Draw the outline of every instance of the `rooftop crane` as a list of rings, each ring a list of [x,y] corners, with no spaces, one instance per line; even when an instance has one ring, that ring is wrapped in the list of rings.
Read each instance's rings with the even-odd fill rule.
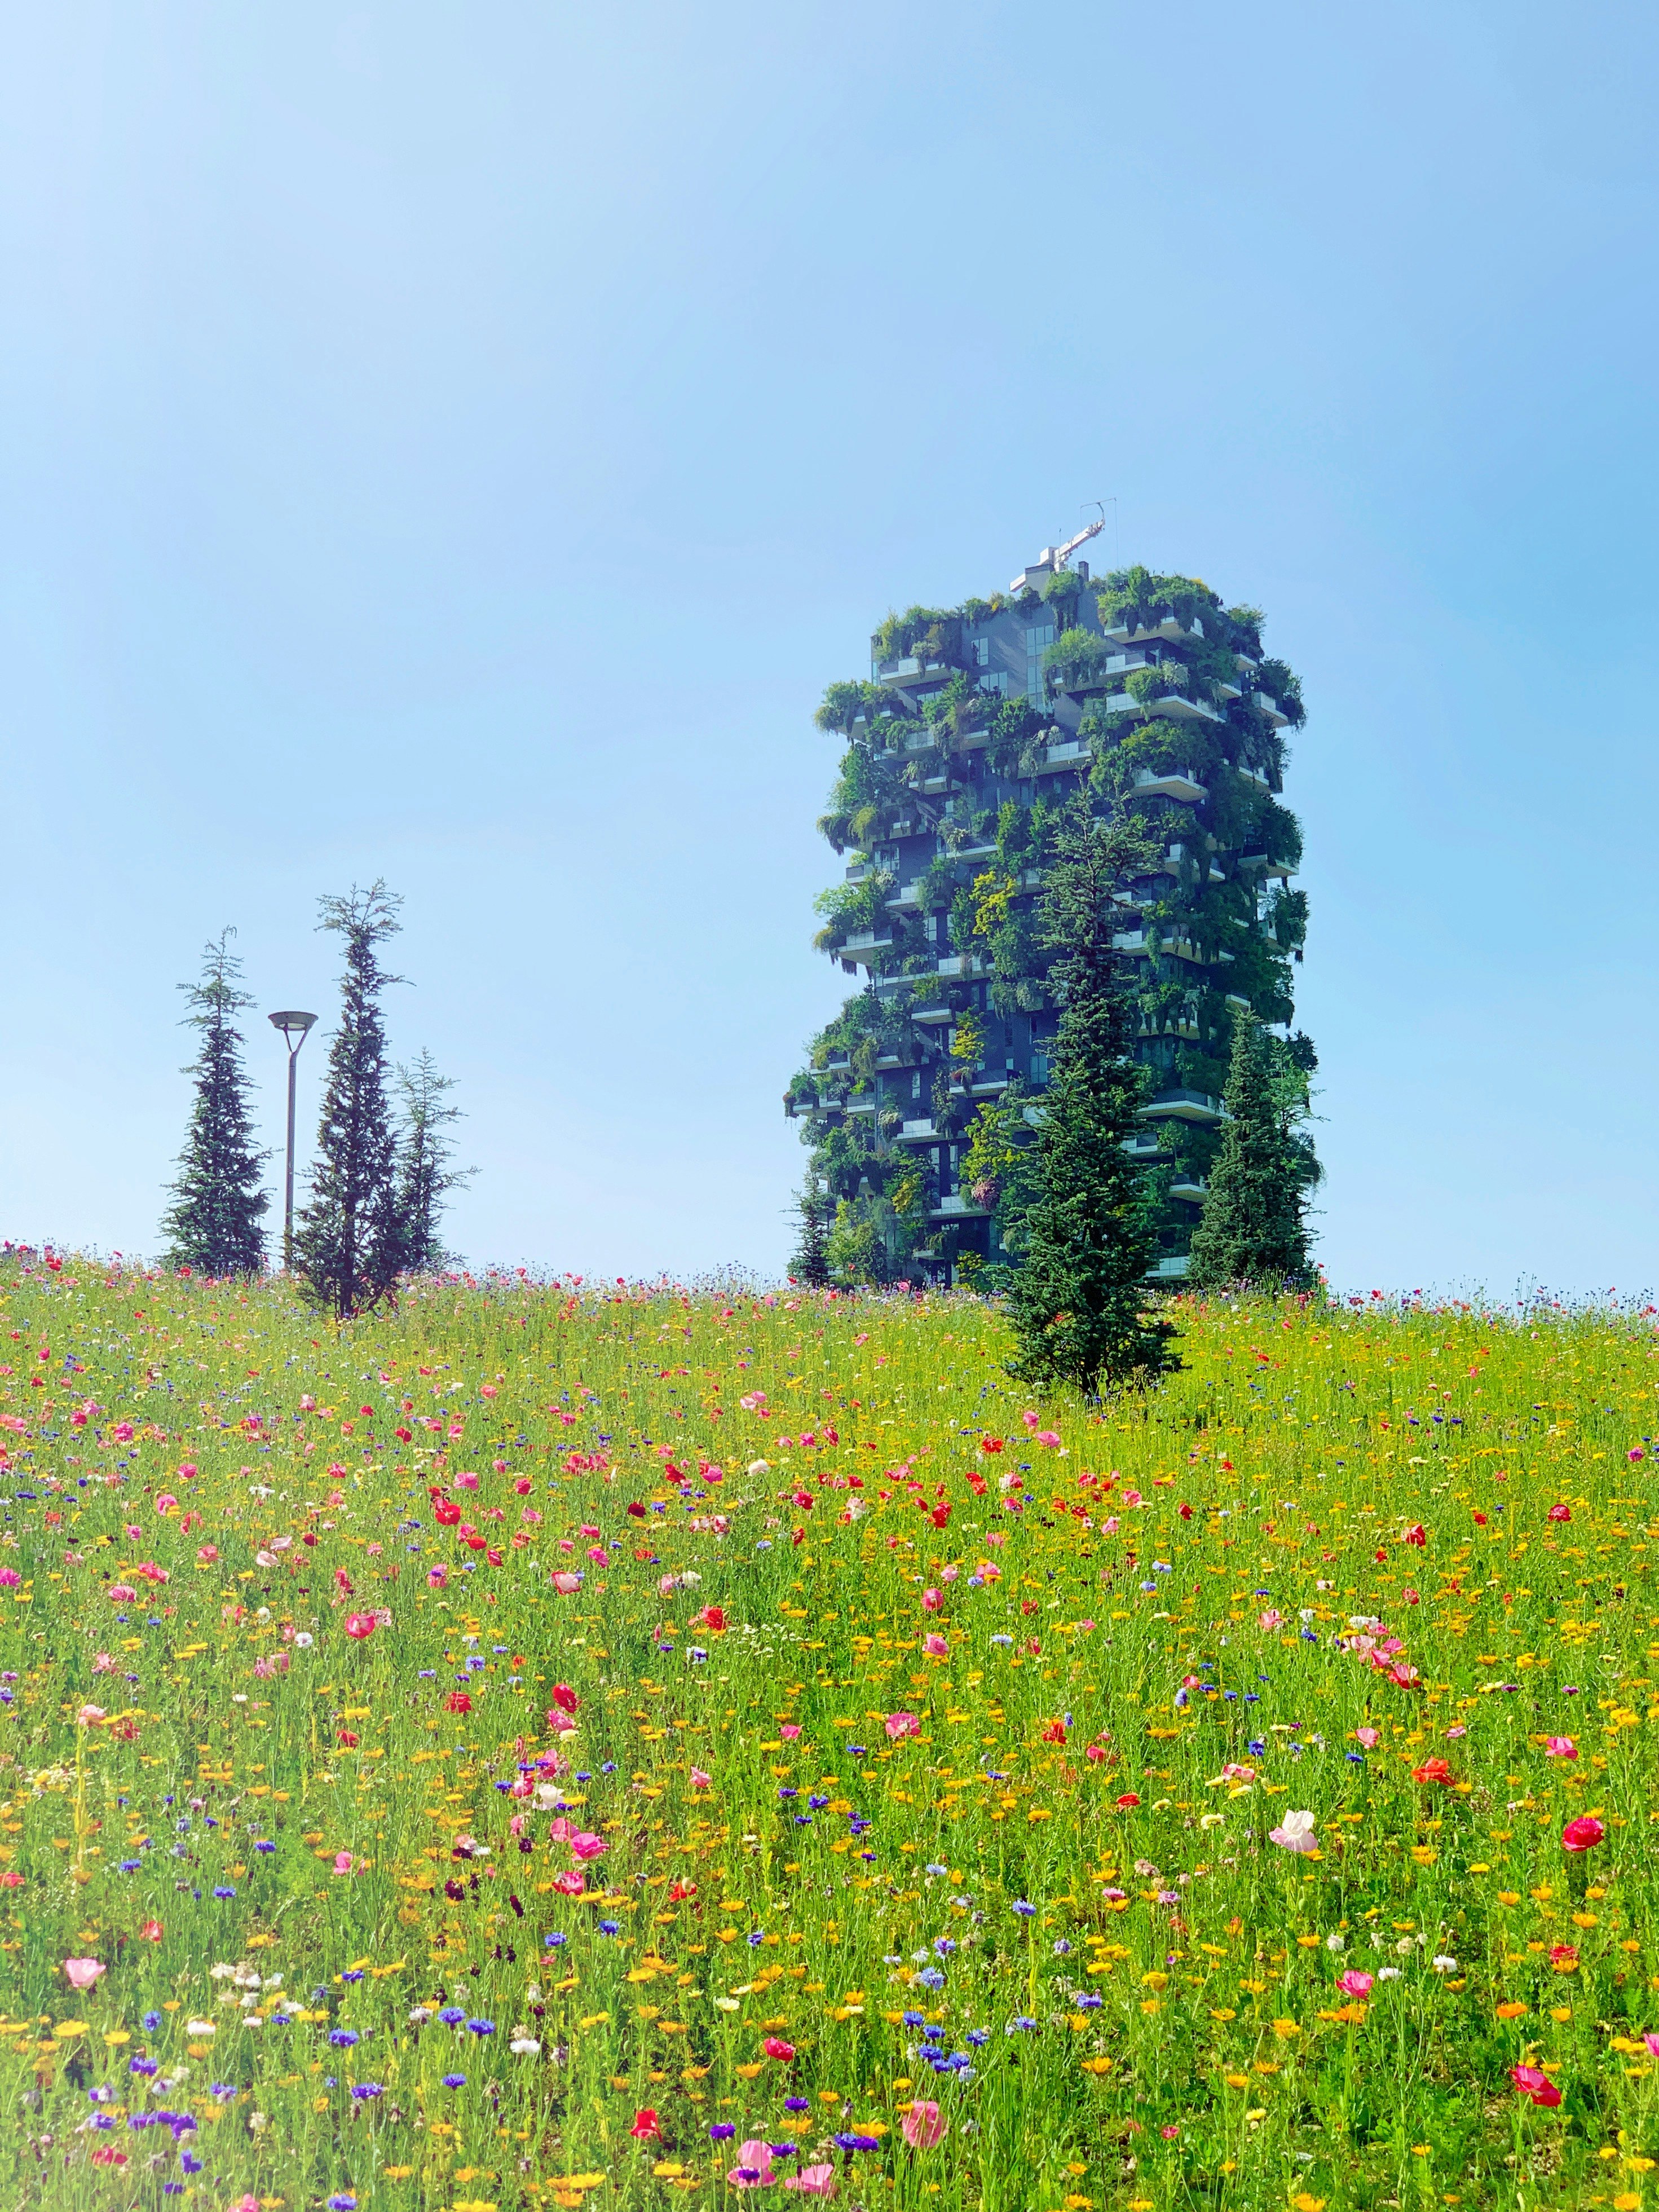
[[[1073,555],[1103,530],[1104,524],[1103,502],[1095,501],[1102,510],[1098,519],[1080,531],[1063,545],[1045,547],[1037,560],[1011,581],[1009,590],[1012,594],[1034,586],[1034,580],[1063,569]]]

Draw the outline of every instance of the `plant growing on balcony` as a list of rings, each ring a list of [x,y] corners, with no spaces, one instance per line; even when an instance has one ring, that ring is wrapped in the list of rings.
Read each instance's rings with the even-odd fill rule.
[[[1025,1249],[1007,1294],[1018,1343],[1014,1374],[1040,1387],[1067,1382],[1090,1394],[1157,1375],[1170,1366],[1170,1324],[1146,1310],[1145,1280],[1155,1245],[1141,1175],[1123,1149],[1138,1125],[1146,1079],[1133,1057],[1133,1005],[1113,941],[1119,917],[1112,894],[1147,855],[1145,842],[1123,817],[1102,825],[1080,794],[1059,828],[1042,900],[1042,926],[1064,1003],[1048,1089],[1030,1159],[1032,1194],[1019,1224]]]
[[[1224,1101],[1228,1114],[1198,1227],[1192,1240],[1188,1279],[1194,1287],[1212,1290],[1248,1285],[1260,1291],[1304,1286],[1312,1280],[1305,1213],[1308,1197],[1321,1173],[1303,1127],[1308,1112],[1308,1079],[1315,1058],[1305,1038],[1293,1045],[1272,1036],[1252,1012],[1237,1008]]]

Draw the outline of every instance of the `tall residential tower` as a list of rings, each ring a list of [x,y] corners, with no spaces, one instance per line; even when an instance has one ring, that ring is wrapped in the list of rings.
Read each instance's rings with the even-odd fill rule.
[[[1137,1054],[1152,1073],[1137,1151],[1153,1181],[1159,1219],[1158,1278],[1180,1279],[1216,1149],[1234,1006],[1289,1029],[1292,972],[1306,930],[1306,896],[1291,887],[1302,851],[1298,823],[1280,802],[1286,729],[1304,720],[1297,678],[1262,653],[1258,611],[1224,605],[1202,582],[1133,568],[1097,579],[1071,556],[1081,540],[1045,553],[994,598],[890,617],[872,639],[870,679],[831,684],[817,720],[848,746],[822,830],[847,863],[844,882],[820,897],[817,945],[861,981],[785,1096],[812,1150],[811,1185],[831,1224],[831,1260],[850,1278],[969,1279],[988,1263],[1017,1261],[1018,1234],[1000,1177],[985,1169],[996,1127],[1038,1112],[1059,1013],[1035,924],[1048,828],[1058,807],[1083,787],[1097,812],[1132,811],[1153,848],[1147,871],[1122,887],[1119,946],[1132,963],[1139,1012]],[[1290,1038],[1291,1058],[1310,1069],[1311,1047]]]

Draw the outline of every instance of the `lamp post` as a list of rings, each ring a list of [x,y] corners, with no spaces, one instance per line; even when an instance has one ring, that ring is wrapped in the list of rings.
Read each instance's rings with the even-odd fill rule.
[[[295,1011],[273,1012],[268,1018],[283,1036],[288,1050],[287,1124],[283,1247],[284,1270],[292,1269],[292,1254],[295,1125],[295,1066],[298,1053],[318,1018],[314,1013]]]

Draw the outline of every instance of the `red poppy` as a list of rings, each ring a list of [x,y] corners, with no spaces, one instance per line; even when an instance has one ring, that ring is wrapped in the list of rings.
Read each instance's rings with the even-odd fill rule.
[[[1415,1524],[1405,1532],[1404,1541],[1407,1544],[1419,1548],[1425,1547],[1427,1540],[1425,1528],[1420,1524]]]
[[[982,1454],[999,1454],[1005,1449],[1004,1439],[988,1436],[981,1439],[978,1449]]]
[[[642,1502],[635,1501],[629,1504],[625,1510],[629,1516],[641,1519],[647,1518],[647,1507]]]
[[[1558,2106],[1561,2101],[1560,2091],[1542,2070],[1534,2066],[1521,2064],[1510,2069],[1510,2079],[1516,2090],[1527,2095],[1534,2105],[1549,2108]]]
[[[1141,1801],[1137,1794],[1130,1792],[1120,1796],[1116,1801],[1117,1806],[1121,1808],[1129,1809],[1138,1807]]]
[[[1605,1829],[1601,1821],[1593,1815],[1578,1816],[1567,1823],[1562,1833],[1562,1845],[1569,1853],[1581,1853],[1600,1844],[1605,1837]]]
[[[791,2043],[775,2036],[768,2036],[763,2041],[763,2049],[769,2057],[781,2063],[792,2061],[795,2055],[795,2048]]]
[[[675,1903],[687,1900],[696,1895],[697,1887],[696,1883],[677,1879],[669,1890],[669,1901]]]
[[[354,1731],[342,1729],[337,1733],[337,1741],[342,1746],[348,1747],[356,1747],[359,1742],[359,1737]]]
[[[457,1689],[450,1692],[446,1698],[444,1703],[446,1711],[453,1714],[467,1714],[472,1710],[472,1699],[465,1691]]]
[[[725,1632],[727,1623],[725,1609],[717,1604],[705,1607],[696,1617],[697,1621],[711,1633],[721,1633]]]
[[[636,2112],[630,2130],[630,2136],[640,2142],[663,2141],[657,2112],[654,2108],[640,2108]]]
[[[462,1518],[461,1509],[451,1500],[442,1499],[434,1507],[434,1516],[441,1525],[448,1527],[457,1525]]]
[[[1565,1503],[1559,1502],[1549,1507],[1547,1517],[1550,1522],[1570,1522],[1572,1517],[1570,1507]]]
[[[1045,1724],[1042,1731],[1042,1741],[1064,1745],[1066,1741],[1066,1731],[1064,1723],[1058,1719]]]
[[[562,1683],[555,1686],[550,1693],[552,1704],[566,1715],[573,1715],[577,1711],[580,1702],[576,1693],[569,1686]]]
[[[138,1930],[139,1937],[157,1943],[162,1940],[164,1932],[162,1925],[157,1919],[150,1918],[143,1923]]]
[[[1437,1784],[1444,1786],[1454,1780],[1452,1769],[1444,1759],[1437,1756],[1430,1758],[1420,1765],[1411,1770],[1413,1781],[1425,1785]]]

